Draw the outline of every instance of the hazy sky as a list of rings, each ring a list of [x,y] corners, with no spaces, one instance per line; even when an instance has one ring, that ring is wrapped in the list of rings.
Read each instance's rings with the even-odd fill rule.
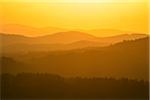
[[[146,1],[142,0],[89,0],[53,0],[55,1],[49,0],[34,0],[36,1],[30,0],[2,0],[1,7],[1,15],[2,19],[1,24],[21,24],[36,27],[46,27],[50,26],[63,28],[74,29],[102,29],[104,28],[125,30],[129,31],[140,32],[148,32],[148,4]]]

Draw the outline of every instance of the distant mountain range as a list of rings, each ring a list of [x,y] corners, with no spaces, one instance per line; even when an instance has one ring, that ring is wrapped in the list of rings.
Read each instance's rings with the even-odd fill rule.
[[[58,32],[69,31],[67,29],[52,27],[45,27],[37,28],[29,26],[17,24],[5,24],[1,26],[0,32],[3,33],[9,33],[19,35],[17,34],[21,35],[32,36],[37,36],[50,34]]]
[[[2,72],[16,73],[21,72],[37,72],[41,73],[42,72],[58,74],[66,76],[73,76],[100,77],[129,78],[142,79],[147,80],[149,75],[149,35],[145,34],[135,33],[122,33],[121,35],[117,35],[108,37],[97,37],[86,32],[80,31],[71,31],[59,29],[54,28],[53,32],[50,28],[42,29],[45,31],[37,31],[39,29],[30,28],[26,28],[22,29],[22,25],[19,29],[17,24],[12,30],[7,27],[8,32],[1,32],[0,35],[1,43],[2,57],[0,58],[0,62],[2,66]],[[44,32],[44,35],[31,37],[22,35],[14,34],[16,32],[20,32],[23,30],[30,35],[34,33],[38,32],[39,35],[43,33],[39,33]],[[99,30],[102,32],[106,32],[109,30]],[[96,32],[100,32],[97,29]],[[49,31],[55,33],[49,33]],[[55,29],[59,32],[54,31]],[[114,29],[114,33],[116,32]],[[46,32],[48,32],[48,36]]]
[[[82,32],[91,33],[94,35],[98,36],[99,37],[111,37],[112,36],[124,34],[132,33],[134,32],[129,31],[125,31],[114,29],[94,29],[92,30],[81,30]]]
[[[89,47],[102,47],[111,45],[116,43],[121,42],[125,40],[133,40],[146,37],[149,35],[143,34],[136,34],[138,33],[132,34],[125,34],[108,37],[104,37],[102,38],[91,35],[87,33],[76,31],[68,31],[66,32],[60,32],[49,35],[34,37],[29,37],[21,35],[8,34],[2,33],[0,34],[2,45],[2,49],[4,53],[13,52],[19,52],[26,51],[24,52],[37,51],[49,51],[62,50],[79,49]]]
[[[1,24],[0,33],[6,33],[10,34],[8,33],[12,34],[29,36],[33,37],[48,35],[55,33],[61,32],[74,31],[79,31],[84,33],[88,33],[98,37],[107,37],[124,34],[133,33],[138,33],[136,32],[127,31],[115,29],[87,29],[89,30],[85,29],[69,29],[54,27],[39,27],[37,28],[25,25],[17,24],[3,24],[2,26]]]
[[[140,39],[125,41],[109,46],[105,47],[95,47],[80,49],[64,51],[35,52],[23,53],[18,53],[14,55],[4,55],[1,59],[2,68],[3,72],[17,73],[18,72],[41,72],[54,73],[67,76],[83,76],[90,77],[94,76],[99,77],[110,77],[119,78],[119,77],[142,79],[148,80],[149,72],[149,41],[148,37]],[[75,44],[70,44],[73,45]]]

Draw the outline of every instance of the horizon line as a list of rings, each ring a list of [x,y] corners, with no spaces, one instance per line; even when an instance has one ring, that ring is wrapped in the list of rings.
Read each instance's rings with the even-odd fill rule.
[[[115,35],[103,36],[96,36],[86,32],[76,31],[75,32],[87,33],[85,34],[89,35],[99,38],[104,38],[117,36],[126,35],[136,35],[134,34],[143,35],[150,36],[149,34],[143,33],[124,33]],[[0,36],[1,34],[10,35],[14,35],[26,37],[31,38],[35,38],[39,37],[48,36],[61,33],[63,33],[64,32],[57,32],[56,32],[52,34],[41,35],[33,36],[32,36],[20,34],[15,33],[17,34],[13,33],[6,33],[2,32],[4,33],[0,32]],[[71,31],[64,31],[65,34],[67,32],[73,32]]]
[[[81,31],[79,32],[86,31],[99,30],[110,30],[121,31],[133,33],[143,33],[147,34],[147,32],[139,32],[133,31],[129,30],[131,31],[124,29],[120,29],[112,28],[106,27],[108,28],[104,27],[106,28],[102,27],[104,28],[100,27],[102,28],[99,27],[95,28],[87,28],[89,29],[85,28],[74,28],[76,27],[72,28],[63,27],[51,26],[42,26],[38,27],[29,25],[21,24],[9,23],[5,23],[7,24],[1,24],[1,28],[0,30],[3,30],[2,27],[6,25],[6,26],[9,25],[15,25],[27,27],[40,29],[45,28],[52,28],[65,29],[67,31]]]

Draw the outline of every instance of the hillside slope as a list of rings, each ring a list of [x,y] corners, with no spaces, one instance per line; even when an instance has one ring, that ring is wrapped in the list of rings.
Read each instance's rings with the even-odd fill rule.
[[[14,58],[15,60],[23,63],[26,64],[25,68],[20,69],[21,66],[22,68],[22,65],[18,66],[13,66],[16,68],[10,67],[13,68],[6,71],[10,72],[29,72],[43,72],[54,73],[63,75],[68,76],[87,76],[91,77],[91,76],[112,77],[117,77],[115,78],[123,77],[141,79],[148,79],[148,70],[149,64],[148,57],[149,53],[148,42],[148,38],[142,38],[144,39],[140,39],[132,41],[126,41],[108,47],[79,49],[79,50],[62,51],[52,52],[35,52],[29,53],[25,55],[19,56]],[[5,69],[6,64],[2,63],[3,69]],[[13,70],[15,69],[19,68],[18,69],[20,70]]]

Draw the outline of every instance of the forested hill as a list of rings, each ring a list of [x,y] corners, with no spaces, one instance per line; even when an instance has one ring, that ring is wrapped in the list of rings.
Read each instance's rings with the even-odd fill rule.
[[[127,41],[126,41],[107,47],[93,48],[89,48],[73,50],[65,51],[45,52],[32,52],[27,54],[21,55],[15,57],[11,57],[7,56],[9,58],[2,58],[2,66],[3,72],[9,72],[13,73],[20,72],[39,72],[54,73],[66,76],[83,76],[90,77],[94,76],[109,77],[113,77],[118,78],[123,77],[130,78],[143,79],[148,80],[149,72],[149,53],[148,42],[149,44],[148,38],[144,38],[142,39]]]
[[[1,77],[1,98],[4,99],[15,99],[19,100],[26,99],[92,99],[90,100],[97,99],[137,99],[148,100],[149,96],[149,89],[148,82],[134,80],[122,79],[117,80],[112,78],[84,78],[80,77],[72,78],[65,78],[58,75],[50,74],[42,74],[36,73],[38,74],[28,73],[21,73],[16,75],[6,74],[2,74]]]

